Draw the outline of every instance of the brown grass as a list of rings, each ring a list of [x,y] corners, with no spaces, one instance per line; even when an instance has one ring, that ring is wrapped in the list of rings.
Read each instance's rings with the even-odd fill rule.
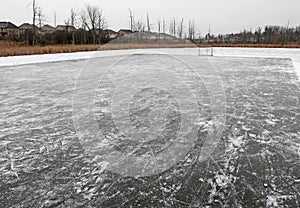
[[[122,44],[116,43],[118,44],[107,44],[102,46],[99,50],[116,50],[133,49],[139,49],[156,48],[187,48],[196,47],[196,45],[192,44],[193,43],[181,44],[182,43],[170,44],[163,43],[161,44],[147,44],[141,43],[143,44],[135,43]]]
[[[0,41],[0,57],[11,56],[29,55],[40,54],[44,54],[63,53],[67,53],[85,51],[93,51],[97,50],[100,46],[101,45],[61,45],[41,46],[28,46],[28,45],[11,42],[4,41]]]
[[[41,46],[30,46],[23,44],[12,42],[8,42],[0,41],[0,57],[13,56],[27,55],[42,54],[64,53],[79,52],[86,51],[109,50],[135,49],[154,48],[183,48],[196,46],[192,44],[116,44],[94,45],[63,45]]]
[[[206,43],[201,43],[196,45],[199,47],[237,47],[254,48],[300,48],[300,43],[282,44],[241,44],[223,43],[214,43],[210,44]]]
[[[117,44],[95,45],[61,45],[39,46],[31,46],[20,43],[5,41],[0,41],[0,57],[13,56],[27,55],[42,54],[65,53],[78,52],[86,51],[109,50],[133,49],[156,48],[175,48],[198,47],[244,47],[267,48],[300,48],[300,44],[285,44],[287,45],[277,44],[228,44],[220,43],[209,44],[203,43],[195,45],[191,44]]]

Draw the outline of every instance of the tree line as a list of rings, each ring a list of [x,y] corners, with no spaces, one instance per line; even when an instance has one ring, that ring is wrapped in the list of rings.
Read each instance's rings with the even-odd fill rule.
[[[189,20],[188,23],[188,27],[186,27],[184,19],[182,18],[179,19],[174,17],[169,19],[169,24],[168,24],[166,19],[164,18],[159,18],[155,23],[151,22],[151,20],[149,14],[146,15],[146,20],[142,19],[136,20],[134,13],[131,9],[129,9],[130,25],[131,32],[132,31],[143,32],[147,31],[148,32],[154,31],[154,28],[156,28],[156,32],[160,34],[169,34],[180,38],[184,38],[192,40],[196,40],[196,30],[195,21],[193,20]]]
[[[300,26],[296,27],[282,26],[265,26],[264,28],[259,27],[255,31],[249,30],[244,30],[238,33],[234,33],[223,35],[221,34],[217,36],[212,35],[208,34],[200,40],[203,42],[217,43],[248,44],[285,44],[300,44]]]

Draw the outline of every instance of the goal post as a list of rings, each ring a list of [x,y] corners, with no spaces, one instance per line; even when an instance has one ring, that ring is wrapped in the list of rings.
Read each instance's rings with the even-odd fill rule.
[[[199,55],[200,56],[213,56],[214,54],[214,50],[212,46],[210,47],[200,47],[198,48],[199,52],[198,51]]]

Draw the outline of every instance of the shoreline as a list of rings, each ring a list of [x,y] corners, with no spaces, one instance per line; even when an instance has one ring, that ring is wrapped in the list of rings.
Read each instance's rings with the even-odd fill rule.
[[[59,45],[37,46],[32,46],[10,42],[0,42],[0,57],[9,57],[29,55],[55,54],[63,53],[86,52],[90,51],[113,50],[137,49],[166,48],[200,48],[209,47],[232,48],[279,48],[296,49],[300,48],[300,44],[238,44],[216,43],[209,44],[207,43],[193,44],[195,43],[181,44],[118,44],[110,43],[102,45]]]
[[[237,48],[300,48],[300,43],[296,44],[255,44],[251,43],[247,44],[241,44],[223,43],[213,43],[209,44],[205,43],[201,43],[199,44],[195,44],[199,47],[220,47]]]

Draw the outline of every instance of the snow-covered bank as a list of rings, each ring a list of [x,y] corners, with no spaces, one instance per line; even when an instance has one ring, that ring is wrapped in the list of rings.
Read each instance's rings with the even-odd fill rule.
[[[91,57],[92,57],[95,52],[79,52],[75,53],[66,53],[54,54],[34,55],[16,56],[4,57],[0,57],[0,67],[3,66],[14,66],[27,64],[42,63],[52,62],[61,61],[75,60],[82,59],[87,59]]]
[[[179,54],[190,55],[196,55],[199,51],[195,48],[189,48],[187,49],[141,49],[119,50],[102,51],[88,52],[65,53],[55,54],[33,55],[20,56],[8,57],[0,57],[0,66],[12,66],[28,64],[55,62],[60,61],[80,60],[84,59],[88,59],[92,57],[103,57],[108,56],[125,55],[135,53],[145,53],[154,52],[165,53],[173,55]]]

